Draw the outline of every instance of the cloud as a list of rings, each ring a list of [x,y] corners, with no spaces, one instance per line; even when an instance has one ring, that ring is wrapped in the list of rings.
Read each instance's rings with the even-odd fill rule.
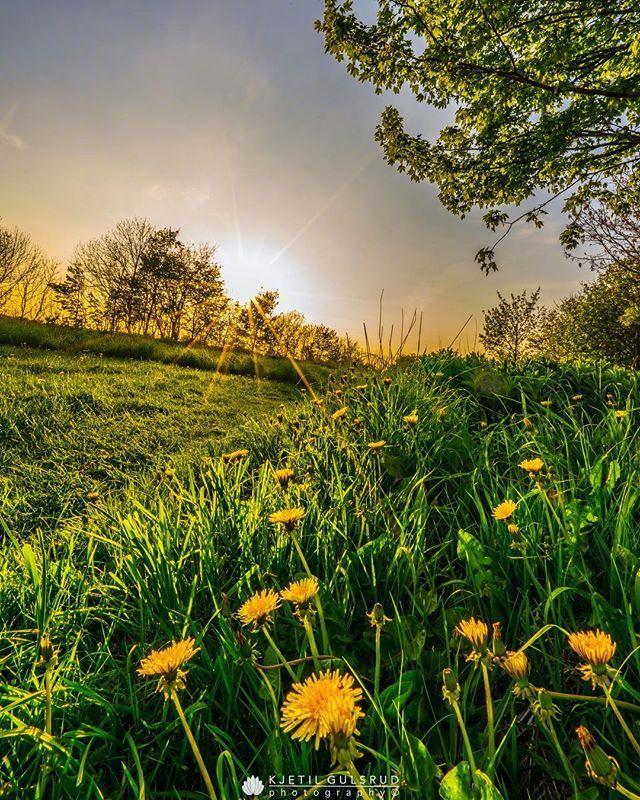
[[[10,131],[10,126],[14,116],[15,116],[15,108],[10,108],[9,110],[0,121],[0,141],[4,142],[15,149],[20,150],[24,149],[26,145],[25,141],[18,135]]]

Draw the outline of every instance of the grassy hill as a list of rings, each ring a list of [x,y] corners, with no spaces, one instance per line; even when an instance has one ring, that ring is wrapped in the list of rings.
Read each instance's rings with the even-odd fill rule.
[[[284,382],[299,383],[300,379],[296,370],[286,358],[255,356],[251,353],[228,352],[223,355],[221,351],[210,347],[192,346],[142,335],[85,330],[59,325],[51,325],[0,315],[0,344],[36,348],[72,354],[92,354],[100,357],[150,361],[233,375],[257,376]],[[329,366],[301,361],[299,365],[305,376],[311,383],[320,384],[325,382],[331,371]]]
[[[220,800],[237,800],[248,775],[325,775],[332,770],[327,733],[318,744],[296,740],[278,724],[291,684],[329,667],[351,677],[360,691],[356,765],[360,773],[398,784],[398,798],[490,799],[511,798],[611,798],[619,795],[588,775],[576,728],[587,727],[617,766],[603,756],[598,765],[633,798],[640,772],[637,742],[640,714],[640,591],[640,384],[636,373],[593,365],[528,364],[503,370],[477,358],[424,358],[384,375],[334,376],[321,403],[289,403],[281,416],[234,431],[234,442],[249,451],[230,463],[215,457],[152,483],[139,477],[42,536],[7,531],[0,547],[1,782],[10,797],[36,797],[45,783],[50,798],[205,798],[205,789],[172,698],[177,695]],[[141,658],[172,641],[192,638],[198,649],[185,667],[184,687],[166,701],[156,690],[157,680],[137,674]],[[237,611],[257,592],[277,592],[309,572],[318,580],[317,604],[297,609],[284,599],[261,618]],[[61,455],[88,425],[66,434],[76,414],[86,413],[81,401],[50,434]],[[31,388],[13,399],[17,416],[41,402],[36,373],[23,378]],[[580,656],[569,645],[569,633],[602,628],[602,647],[584,646]],[[151,403],[147,378],[119,404],[113,426],[130,405]],[[46,672],[38,642],[41,631],[50,633],[57,659]],[[287,508],[301,510],[288,528],[269,518]],[[185,428],[196,424],[197,413],[178,407]],[[40,412],[30,411],[19,429],[27,432]],[[446,698],[442,693],[442,670],[451,670]],[[293,472],[288,482],[273,471],[285,467]],[[518,663],[508,661],[506,651],[520,651]],[[171,377],[163,397],[176,396]]]
[[[239,439],[241,425],[276,413],[280,403],[290,403],[300,394],[292,384],[225,375],[148,361],[107,359],[84,353],[71,354],[0,345],[0,507],[0,524],[13,532],[55,528],[59,521],[84,513],[96,492],[103,496],[122,489],[133,477],[152,485],[169,470],[183,471],[186,464],[197,463],[200,457],[233,447]]]

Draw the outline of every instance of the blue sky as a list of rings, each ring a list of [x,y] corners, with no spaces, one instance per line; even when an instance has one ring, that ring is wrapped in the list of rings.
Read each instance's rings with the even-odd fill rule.
[[[540,286],[547,303],[572,291],[589,276],[564,257],[557,240],[562,220],[553,212],[542,232],[521,227],[500,250],[500,273],[485,278],[472,260],[475,251],[493,240],[476,215],[461,222],[440,207],[434,186],[413,184],[385,163],[373,135],[381,111],[388,102],[399,105],[411,129],[434,137],[446,116],[405,96],[377,97],[369,86],[357,83],[323,49],[323,41],[312,25],[323,9],[320,0],[47,0],[4,0],[0,32],[0,215],[4,223],[27,229],[42,246],[64,263],[78,242],[100,235],[125,216],[146,216],[159,225],[180,226],[185,240],[217,242],[226,283],[232,295],[245,300],[261,287],[280,289],[282,310],[298,308],[310,319],[359,336],[364,322],[376,329],[380,292],[385,292],[385,322],[399,325],[401,309],[422,312],[429,345],[446,344],[470,314],[474,316],[461,344],[472,347],[483,309],[493,304],[496,294]]]

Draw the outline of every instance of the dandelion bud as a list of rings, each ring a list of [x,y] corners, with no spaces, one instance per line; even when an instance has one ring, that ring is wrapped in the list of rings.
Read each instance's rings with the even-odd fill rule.
[[[231,608],[229,597],[223,592],[221,592],[221,599],[222,603],[221,610],[221,616],[225,619],[230,619],[233,615]]]
[[[39,659],[36,665],[46,669],[50,669],[56,666],[58,660],[56,651],[51,641],[48,633],[44,633],[41,637],[39,643]]]
[[[460,695],[460,686],[455,675],[450,668],[445,668],[442,674],[443,682],[443,686],[442,690],[444,699],[451,704],[459,701]]]
[[[381,628],[392,619],[386,616],[385,617],[383,606],[379,603],[375,603],[371,612],[367,614],[369,620],[372,627]]]
[[[604,785],[614,788],[617,782],[618,766],[617,762],[612,757],[607,755],[601,747],[597,744],[596,740],[586,727],[581,726],[576,729],[578,738],[587,758],[585,765],[587,771],[590,777],[595,781]]]
[[[497,658],[502,658],[506,653],[506,648],[502,639],[501,626],[501,622],[494,622],[493,627],[492,648],[494,656]]]

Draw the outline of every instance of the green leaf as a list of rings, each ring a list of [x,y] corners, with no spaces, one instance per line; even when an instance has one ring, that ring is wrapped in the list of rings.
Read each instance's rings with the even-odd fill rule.
[[[404,754],[405,770],[405,778],[409,786],[420,791],[420,796],[426,800],[433,800],[435,796],[435,781],[442,776],[442,772],[436,764],[426,746],[422,741],[412,734],[407,734],[407,746]]]
[[[447,773],[441,782],[439,792],[442,800],[470,800],[473,798],[471,773],[469,764],[465,761],[458,764]]]

